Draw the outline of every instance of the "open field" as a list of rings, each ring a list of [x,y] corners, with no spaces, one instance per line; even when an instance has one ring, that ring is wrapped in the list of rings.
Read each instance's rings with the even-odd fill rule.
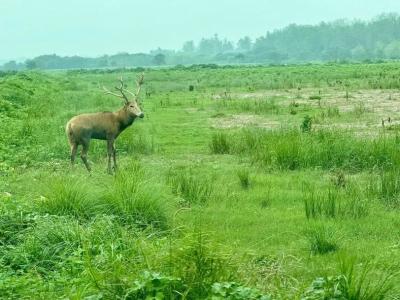
[[[94,169],[90,177],[79,159],[73,169],[69,164],[69,149],[65,133],[65,123],[73,116],[80,113],[120,109],[121,101],[100,92],[99,83],[112,87],[121,75],[131,88],[139,70],[1,73],[0,83],[0,299],[146,299],[209,299],[331,299],[400,299],[400,278],[398,274],[400,258],[400,63],[379,64],[361,64],[258,67],[224,67],[204,66],[146,71],[142,107],[146,116],[132,125],[115,141],[120,168],[114,177],[107,174],[106,144],[102,141],[92,140],[88,157]]]

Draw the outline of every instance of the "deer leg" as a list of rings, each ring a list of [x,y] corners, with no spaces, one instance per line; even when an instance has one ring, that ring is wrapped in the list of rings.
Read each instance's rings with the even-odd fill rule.
[[[113,156],[114,170],[115,172],[117,169],[116,155],[116,151],[114,143],[112,146],[113,146],[113,153],[112,151]]]
[[[70,155],[71,163],[72,167],[74,164],[77,152],[78,145],[77,143],[73,143],[72,145],[71,143],[71,153]]]
[[[90,173],[91,171],[91,169],[89,164],[87,160],[87,154],[89,147],[89,142],[86,142],[82,143],[82,145],[81,158],[83,162],[85,165],[85,166]]]
[[[108,173],[110,174],[112,173],[111,162],[111,157],[113,154],[113,140],[108,140],[107,143],[108,160]]]

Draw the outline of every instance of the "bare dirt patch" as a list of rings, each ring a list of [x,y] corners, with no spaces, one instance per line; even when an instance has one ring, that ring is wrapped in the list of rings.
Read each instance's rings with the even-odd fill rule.
[[[257,127],[271,129],[275,129],[280,127],[281,123],[277,121],[269,120],[257,115],[245,114],[241,114],[239,115],[234,115],[227,117],[212,119],[212,127],[217,128],[222,128],[226,129],[230,128],[251,127]]]

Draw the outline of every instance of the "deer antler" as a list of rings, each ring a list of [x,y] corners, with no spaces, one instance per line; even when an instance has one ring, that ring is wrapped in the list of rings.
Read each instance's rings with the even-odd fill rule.
[[[120,87],[115,87],[116,90],[120,92],[120,94],[119,94],[112,92],[104,86],[102,86],[102,90],[103,89],[105,94],[109,94],[117,97],[120,98],[124,99],[127,104],[130,101],[124,93],[124,89],[123,87],[124,85],[122,77],[121,77],[119,81],[120,83]]]
[[[122,76],[119,80],[120,84],[120,86],[119,87],[115,87],[115,89],[121,93],[120,95],[112,92],[109,90],[104,86],[102,86],[103,91],[104,89],[105,94],[108,94],[124,99],[127,104],[130,101],[124,92],[128,93],[129,94],[135,98],[136,101],[138,97],[141,89],[141,87],[144,81],[144,74],[141,74],[136,81],[136,83],[138,87],[136,94],[135,94],[127,89],[124,88],[124,84]]]
[[[104,86],[102,86],[102,90],[103,89],[105,94],[109,94],[120,98],[125,98],[121,95],[117,95],[119,94],[114,93],[109,90]]]
[[[141,90],[141,87],[144,82],[144,75],[143,72],[140,76],[139,74],[137,81],[136,79],[137,89],[136,94],[132,92],[127,89],[123,88],[123,92],[124,91],[128,93],[132,96],[134,97],[135,101],[137,101]]]
[[[137,86],[138,86],[136,94],[136,98],[138,98],[139,95],[141,90],[142,85],[144,82],[144,74],[142,73],[143,74],[139,75],[137,80],[136,81]]]
[[[125,101],[127,104],[129,101],[129,100],[125,94],[124,93],[124,85],[122,77],[122,75],[119,81],[120,83],[120,87],[115,87],[115,89],[119,91],[121,93],[122,97]]]

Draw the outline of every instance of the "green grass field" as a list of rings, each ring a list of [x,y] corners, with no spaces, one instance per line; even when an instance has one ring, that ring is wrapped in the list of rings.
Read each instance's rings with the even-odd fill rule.
[[[117,139],[116,146],[120,170],[113,176],[107,174],[107,154],[105,142],[92,140],[88,157],[94,171],[90,177],[79,158],[74,168],[69,165],[69,148],[65,134],[65,124],[71,117],[80,113],[120,109],[121,101],[101,92],[98,85],[113,87],[120,76],[134,89],[134,80],[141,70],[107,70],[1,74],[0,85],[0,299],[372,299],[400,299],[400,279],[398,275],[400,254],[400,63],[377,64],[229,67],[203,66],[145,71],[145,84],[142,96],[145,118],[137,121]]]

